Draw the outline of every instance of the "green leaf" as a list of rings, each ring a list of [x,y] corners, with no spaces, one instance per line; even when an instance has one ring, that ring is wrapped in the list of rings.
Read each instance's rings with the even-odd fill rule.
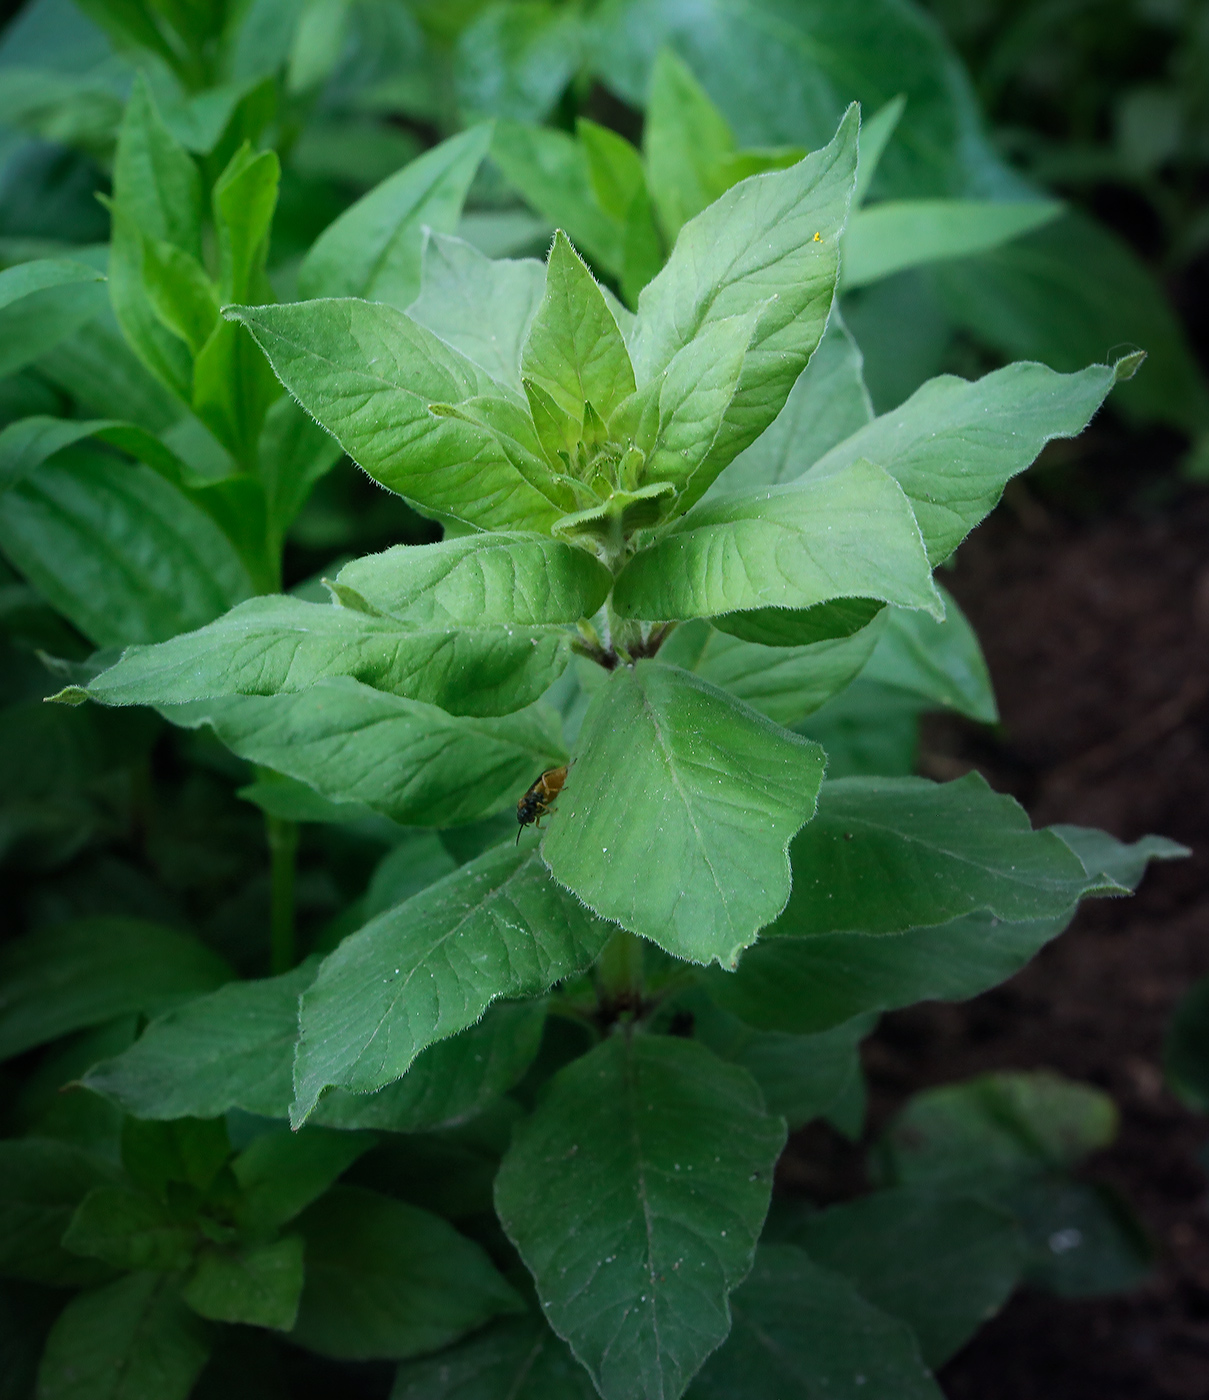
[[[192,1260],[198,1237],[196,1226],[190,1221],[181,1221],[167,1206],[148,1195],[119,1185],[102,1185],[94,1188],[78,1206],[63,1236],[63,1247],[73,1253],[102,1261],[118,1269],[131,1270],[175,1271],[187,1267]]]
[[[425,226],[447,234],[455,230],[466,194],[492,138],[492,124],[486,123],[454,136],[395,173],[345,211],[316,239],[299,270],[298,289],[302,298],[357,297],[386,302],[402,311],[415,299],[420,289],[421,254]]]
[[[982,257],[942,265],[932,272],[947,311],[956,323],[1009,358],[1041,359],[1058,370],[1072,371],[1104,355],[1106,347],[1126,345],[1146,349],[1149,361],[1142,372],[1121,387],[1117,400],[1122,410],[1143,421],[1161,421],[1195,435],[1209,424],[1209,390],[1169,300],[1156,278],[1122,237],[1097,220],[1073,212],[1041,229]]]
[[[248,982],[233,982],[165,1013],[150,1024],[139,1039],[122,1054],[95,1064],[82,1079],[84,1086],[115,1101],[127,1112],[142,1119],[213,1118],[235,1108],[267,1117],[285,1116],[292,1094],[292,1061],[297,1032],[298,998],[316,974],[313,960],[279,977]]]
[[[166,708],[164,714],[175,723],[195,727],[208,723],[226,746],[245,759],[306,783],[333,802],[363,805],[402,824],[445,827],[474,821],[514,804],[536,775],[566,759],[555,713],[542,703],[511,715],[483,721],[452,716],[435,707],[377,692],[350,679],[320,682],[295,696],[241,697]]]
[[[689,1400],[728,1400],[740,1394],[747,1400],[812,1400],[819,1395],[834,1400],[940,1400],[941,1393],[922,1362],[917,1343],[908,1326],[867,1303],[843,1277],[813,1263],[805,1253],[790,1244],[762,1244],[749,1278],[733,1297],[734,1326],[725,1345],[707,1363],[689,1392]]]
[[[585,717],[559,809],[544,838],[542,853],[555,878],[597,913],[655,941],[672,954],[695,962],[733,964],[738,954],[784,906],[791,885],[786,847],[796,831],[812,816],[824,761],[818,747],[779,727],[715,687],[677,668],[642,661],[618,668],[594,698]]]
[[[1044,446],[1054,438],[1076,436],[1083,430],[1116,381],[1117,368],[1097,364],[1071,375],[1058,374],[1041,364],[1017,363],[970,383],[950,375],[932,379],[898,408],[873,421],[822,457],[802,478],[803,483],[822,481],[863,458],[878,463],[898,481],[910,500],[933,563],[943,561],[996,504],[1007,481],[1029,466]]]
[[[115,1181],[114,1166],[99,1157],[67,1143],[35,1138],[0,1141],[0,1275],[57,1287],[88,1286],[106,1280],[110,1271],[96,1260],[79,1258],[65,1251],[60,1242],[79,1202],[95,1187]]]
[[[855,172],[858,121],[855,109],[844,119],[831,144],[787,170],[756,176],[735,186],[683,228],[666,267],[643,291],[630,349],[639,386],[659,377],[678,351],[714,321],[761,312],[736,393],[708,456],[681,504],[685,509],[706,489],[719,471],[773,422],[824,331],[838,270],[838,240],[846,220]]]
[[[538,699],[570,660],[570,635],[560,629],[418,627],[344,606],[309,603],[286,596],[252,598],[209,626],[153,647],[128,649],[117,663],[88,684],[87,695],[101,703],[171,705],[235,695],[270,695],[305,691],[319,681],[347,675],[377,690],[438,706],[453,714],[486,715],[517,711]]]
[[[588,1369],[605,1400],[623,1396],[676,1397],[730,1328],[727,1296],[747,1273],[769,1200],[772,1170],[786,1138],[783,1121],[764,1113],[751,1077],[690,1041],[621,1031],[555,1075],[533,1116],[517,1127],[496,1181],[496,1211],[535,1279],[547,1320]]]
[[[724,470],[712,488],[713,494],[782,484],[800,477],[819,457],[869,423],[874,415],[863,377],[863,355],[841,318],[837,307],[833,309],[825,335],[791,390],[784,407],[771,426]]]
[[[989,672],[975,633],[950,593],[937,585],[945,605],[945,618],[939,622],[921,612],[887,608],[887,628],[861,675],[864,680],[920,697],[932,707],[950,709],[983,724],[997,723],[999,716]]]
[[[867,460],[853,461],[844,473],[723,497],[701,505],[628,563],[615,584],[613,604],[619,615],[658,620],[687,618],[769,607],[804,609],[837,598],[874,598],[943,615],[910,501],[886,471]]]
[[[854,195],[854,205],[858,207],[863,204],[884,152],[902,117],[906,106],[906,98],[902,92],[887,101],[867,118],[862,113],[862,126],[860,135],[858,175]]]
[[[496,116],[537,123],[548,115],[578,69],[584,36],[581,17],[575,10],[541,3],[489,5],[460,33],[454,55],[454,87],[462,114]]]
[[[818,1264],[848,1278],[867,1301],[908,1324],[917,1337],[927,1365],[938,1368],[968,1341],[983,1323],[997,1313],[1017,1286],[1025,1264],[1024,1242],[1010,1213],[971,1196],[901,1188],[874,1193],[809,1216],[790,1236]]]
[[[121,1159],[127,1175],[134,1183],[160,1200],[174,1205],[181,1200],[176,1188],[183,1185],[193,1189],[184,1195],[189,1203],[196,1204],[198,1196],[209,1191],[229,1160],[231,1149],[224,1121],[187,1118],[164,1122],[146,1122],[126,1117],[121,1128]]]
[[[721,175],[722,162],[735,151],[735,139],[727,122],[698,83],[689,67],[669,47],[658,52],[652,69],[644,130],[644,145],[659,223],[669,245],[674,243],[682,226],[720,195],[727,186]]]
[[[997,794],[975,772],[943,785],[919,778],[852,778],[823,784],[816,816],[792,844],[793,893],[770,933],[809,936],[842,932],[889,934],[936,924],[982,909],[1007,922],[1058,918],[1084,894],[1087,874],[1068,846],[1049,830],[1033,831],[1026,814],[1013,798]]]
[[[232,975],[222,960],[192,937],[158,925],[129,919],[99,917],[58,924],[7,942],[0,954],[0,1058],[7,1058],[69,1033],[135,1012],[153,1013],[192,996],[212,990]]]
[[[826,641],[849,639],[875,623],[886,607],[879,599],[852,598],[835,600],[803,609],[765,608],[719,615],[710,620],[713,626],[737,638],[770,647],[798,647]],[[881,623],[872,635],[877,638],[885,624]]]
[[[609,937],[609,929],[550,879],[536,851],[504,845],[491,850],[364,926],[326,959],[301,1005],[301,1035],[295,1065],[296,1100],[290,1114],[296,1125],[308,1116],[329,1084],[360,1093],[374,1092],[404,1075],[423,1049],[472,1025],[496,998],[534,995],[590,965]]]
[[[407,309],[409,316],[453,346],[501,385],[521,392],[521,349],[545,289],[545,268],[537,259],[489,259],[470,243],[430,231],[423,246],[420,295]]]
[[[1122,843],[1107,833],[1096,829],[1057,824],[1049,828],[1064,841],[1080,859],[1090,880],[1100,877],[1104,883],[1099,889],[1094,883],[1088,892],[1113,894],[1136,889],[1151,860],[1185,859],[1191,854],[1190,849],[1164,837],[1149,835],[1133,843]]]
[[[1167,1031],[1164,1047],[1164,1069],[1168,1085],[1187,1106],[1201,1113],[1209,1112],[1209,977],[1194,983],[1178,1004]]]
[[[105,302],[104,275],[84,264],[65,259],[40,259],[6,268],[0,275],[0,377],[6,377],[34,361],[99,313]]]
[[[38,1375],[38,1400],[186,1400],[208,1357],[210,1344],[204,1326],[186,1310],[169,1278],[148,1273],[136,1273],[71,1299],[51,1330]]]
[[[431,411],[433,405],[457,406],[494,391],[490,376],[432,333],[393,308],[354,300],[332,300],[279,306],[228,308],[226,314],[248,326],[286,387],[367,472],[420,508],[483,529],[542,529],[563,513],[551,503],[559,494],[549,471],[534,460],[534,484],[515,466],[492,429],[466,417]]]
[[[978,254],[997,247],[1053,221],[1063,210],[1063,204],[1048,199],[1023,202],[918,199],[889,201],[858,212],[853,217],[844,235],[841,286],[847,291],[911,267]]]
[[[194,1312],[213,1321],[251,1325],[289,1332],[295,1325],[304,1281],[304,1246],[300,1235],[289,1235],[274,1243],[232,1250],[214,1246],[204,1249],[182,1291],[182,1298]]]
[[[803,1036],[755,1030],[716,1006],[698,991],[679,1001],[693,1016],[693,1034],[715,1054],[747,1070],[759,1086],[768,1110],[785,1117],[791,1132],[831,1110],[860,1076],[859,1044],[874,1028],[876,1017],[861,1016],[821,1034]]]
[[[526,126],[510,121],[497,122],[490,155],[510,184],[550,223],[567,231],[574,245],[605,273],[620,276],[624,264],[624,227],[601,207],[595,193],[590,160],[586,146],[564,132],[547,127]]]
[[[352,1360],[380,1357],[399,1359],[435,1350],[501,1313],[521,1310],[520,1300],[478,1246],[426,1211],[360,1188],[338,1186],[301,1216],[297,1225],[306,1242],[306,1280],[292,1341],[323,1355]]]
[[[794,726],[850,683],[865,667],[886,625],[881,612],[872,623],[848,638],[826,640],[800,647],[758,645],[712,629],[701,618],[679,628],[659,652],[664,663],[680,665],[734,695],[781,725]]]
[[[284,1129],[259,1135],[231,1164],[242,1195],[235,1209],[239,1224],[257,1235],[271,1235],[321,1197],[347,1168],[375,1144],[370,1134],[332,1131],[310,1127],[296,1134]]]
[[[634,373],[620,329],[592,275],[560,229],[556,234],[547,263],[545,290],[522,350],[522,375],[549,395],[582,432],[587,404],[591,404],[600,419],[607,420],[618,405],[635,390]]]
[[[499,1321],[453,1349],[431,1357],[403,1363],[398,1369],[390,1400],[595,1400],[597,1392],[586,1372],[573,1358],[540,1316],[529,1316]]]
[[[443,626],[473,628],[574,623],[595,613],[604,602],[613,581],[607,569],[587,551],[547,537],[493,532],[462,537],[424,546],[396,546],[380,554],[368,556],[343,566],[336,583],[349,587],[378,610],[416,626]]]
[[[161,640],[209,621],[253,591],[247,569],[220,527],[149,466],[125,463],[93,449],[77,447],[62,452],[0,498],[0,548],[46,599],[99,647]]]

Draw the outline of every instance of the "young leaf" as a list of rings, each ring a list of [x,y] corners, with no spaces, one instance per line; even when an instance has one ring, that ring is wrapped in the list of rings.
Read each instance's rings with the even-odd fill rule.
[[[304,1282],[304,1245],[299,1235],[288,1235],[274,1243],[231,1249],[211,1245],[202,1252],[192,1273],[183,1286],[182,1298],[194,1312],[213,1321],[251,1325],[289,1332],[295,1325]]]
[[[183,1306],[173,1282],[166,1276],[136,1272],[72,1299],[54,1324],[47,1341],[38,1376],[38,1400],[186,1400],[209,1355],[209,1339],[204,1325]]]
[[[121,1127],[121,1156],[123,1167],[131,1181],[163,1202],[174,1203],[178,1200],[175,1188],[181,1184],[193,1188],[190,1197],[209,1191],[230,1157],[231,1148],[224,1120],[181,1119],[170,1122],[147,1122],[127,1117]]]
[[[347,1168],[375,1144],[371,1134],[308,1128],[296,1134],[284,1129],[259,1135],[230,1165],[242,1193],[234,1211],[240,1225],[254,1234],[265,1236],[273,1234],[321,1197]]]
[[[534,1277],[547,1319],[589,1371],[603,1397],[678,1397],[709,1352],[725,1338],[730,1325],[727,1297],[748,1271],[770,1196],[772,1169],[785,1141],[784,1123],[762,1111],[758,1090],[746,1072],[723,1063],[692,1041],[622,1031],[555,1075],[533,1116],[517,1127],[496,1181],[496,1212]]]
[[[480,367],[498,383],[519,393],[521,389],[521,350],[545,288],[545,269],[537,259],[509,260],[488,258],[470,243],[429,231],[423,249],[420,295],[407,309],[408,315],[440,337]]]
[[[730,190],[683,229],[666,267],[643,291],[630,347],[637,381],[641,386],[658,377],[680,349],[714,321],[761,311],[737,391],[715,443],[681,505],[688,508],[724,466],[773,422],[823,333],[833,295],[838,266],[838,240],[846,219],[855,170],[858,120],[854,109],[844,120],[831,144],[784,171],[755,176]]]
[[[379,691],[438,706],[453,714],[488,715],[517,711],[538,699],[570,660],[570,637],[564,630],[499,627],[489,629],[419,628],[347,607],[311,603],[279,596],[249,600],[209,626],[150,648],[129,648],[117,663],[88,684],[86,695],[104,704],[173,705],[234,695],[270,695],[307,690],[317,681],[346,675]]]
[[[911,267],[985,252],[1053,221],[1064,210],[1061,203],[1051,200],[1022,201],[922,200],[891,200],[856,212],[846,229],[843,242],[841,284],[845,292]]]
[[[249,574],[231,542],[213,520],[148,466],[123,462],[82,445],[62,452],[0,497],[0,549],[49,601],[99,647],[158,641],[210,621],[253,591]]]
[[[327,1085],[338,1085],[362,1094],[376,1090],[403,1076],[422,1049],[473,1024],[494,999],[538,994],[558,980],[588,967],[608,939],[610,930],[550,879],[537,853],[504,845],[489,851],[411,899],[371,921],[327,959],[301,1004],[301,1034],[295,1066],[296,1101],[290,1113],[296,1125],[311,1113]]]
[[[587,551],[543,536],[496,532],[466,536],[424,546],[400,546],[347,563],[337,576],[337,582],[352,589],[376,609],[416,626],[452,626],[472,628],[575,623],[594,614],[605,601],[613,580],[607,569]]]
[[[105,1280],[111,1272],[97,1260],[75,1256],[63,1248],[60,1241],[79,1203],[97,1186],[113,1184],[117,1174],[111,1163],[68,1143],[28,1137],[0,1142],[0,1273],[7,1277],[58,1287],[89,1286]]]
[[[199,1239],[193,1222],[183,1222],[163,1203],[146,1194],[121,1185],[102,1185],[94,1188],[78,1206],[63,1236],[63,1247],[72,1253],[100,1260],[118,1269],[172,1272],[189,1266]]]
[[[299,272],[299,293],[303,298],[356,297],[388,303],[403,311],[420,292],[421,253],[425,226],[445,234],[454,232],[469,186],[491,142],[492,126],[488,122],[450,138],[394,174],[345,211],[315,240]]]
[[[84,264],[66,259],[38,259],[4,269],[0,276],[0,377],[5,377],[32,363],[99,313],[107,300],[104,274]]]
[[[169,708],[165,712],[174,723],[196,727],[208,723],[226,746],[247,760],[303,782],[336,803],[359,803],[402,824],[445,827],[475,821],[514,803],[537,773],[566,760],[555,713],[543,704],[498,719],[474,720],[452,716],[436,707],[387,695],[347,679],[320,682],[297,695],[232,698]]]
[[[1024,1242],[1010,1213],[972,1196],[906,1188],[877,1192],[812,1215],[790,1234],[790,1241],[801,1246],[816,1263],[847,1278],[870,1303],[907,1323],[916,1335],[924,1359],[930,1367],[940,1367],[1006,1302],[1020,1279],[1025,1263]]]
[[[731,1299],[735,1323],[726,1344],[708,1361],[689,1392],[689,1400],[729,1400],[740,1393],[751,1400],[812,1400],[821,1394],[837,1400],[941,1400],[941,1393],[923,1364],[916,1340],[907,1326],[867,1303],[843,1277],[818,1266],[794,1245],[768,1244],[760,1246],[750,1277]]]
[[[828,452],[802,478],[803,483],[822,481],[863,458],[878,463],[899,482],[911,502],[933,564],[944,560],[997,502],[1007,481],[1030,465],[1045,444],[1055,438],[1076,436],[1083,430],[1116,381],[1117,369],[1098,364],[1074,374],[1061,375],[1040,364],[1016,363],[971,383],[949,375],[930,380],[900,407],[880,417]]]
[[[1025,812],[1012,798],[994,793],[977,772],[941,785],[922,779],[844,779],[823,785],[817,815],[792,844],[793,893],[770,933],[802,936],[844,932],[887,934],[937,924],[982,909],[1007,922],[1058,918],[1080,898],[1089,883],[1082,864],[1059,837],[1046,830],[1033,831]]]
[[[154,924],[128,919],[98,917],[57,924],[8,942],[0,954],[0,984],[5,988],[0,1004],[0,1060],[69,1033],[135,1012],[152,1013],[214,988],[232,976],[229,968],[219,957],[190,936]]]
[[[431,411],[434,404],[456,407],[480,395],[491,396],[495,387],[487,374],[432,333],[393,308],[354,300],[330,300],[281,306],[228,308],[226,314],[249,328],[287,388],[369,474],[423,509],[483,529],[543,529],[562,513],[551,503],[559,494],[551,476],[542,481],[547,496],[518,471],[491,430],[465,417]]]
[[[578,1364],[539,1315],[501,1320],[453,1349],[434,1356],[403,1363],[397,1371],[392,1400],[595,1400],[597,1392],[585,1370]]]
[[[644,148],[650,172],[650,181],[660,225],[670,247],[675,241],[682,226],[728,188],[720,172],[726,157],[734,152],[736,142],[728,124],[698,83],[691,70],[673,50],[663,46],[656,56],[652,70],[644,131]]]
[[[541,851],[555,878],[599,914],[649,938],[679,958],[730,966],[763,926],[781,911],[789,894],[788,842],[813,813],[824,761],[820,748],[778,727],[717,688],[681,670],[646,660],[618,668],[592,701],[580,732],[576,765],[571,770]]]
[[[728,496],[704,503],[628,562],[615,584],[613,604],[619,615],[654,620],[681,619],[768,607],[803,609],[838,598],[875,598],[944,615],[909,500],[887,472],[867,460],[852,463],[843,474]]]
[[[342,1359],[404,1358],[439,1348],[501,1313],[522,1310],[520,1300],[479,1248],[438,1217],[417,1208],[361,1188],[338,1186],[309,1209],[297,1222],[306,1244],[306,1280],[292,1340],[310,1350]]]

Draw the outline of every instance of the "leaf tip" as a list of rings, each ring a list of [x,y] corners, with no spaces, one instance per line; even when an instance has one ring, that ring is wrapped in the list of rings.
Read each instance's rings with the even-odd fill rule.
[[[1113,373],[1113,383],[1117,384],[1132,379],[1147,357],[1147,351],[1139,349],[1122,356],[1114,361],[1111,366]]]
[[[44,698],[44,703],[55,703],[76,706],[82,704],[90,698],[86,688],[76,685],[68,685],[58,692]]]

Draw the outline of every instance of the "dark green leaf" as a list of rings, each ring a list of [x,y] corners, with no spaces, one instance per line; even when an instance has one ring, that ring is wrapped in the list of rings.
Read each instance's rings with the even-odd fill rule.
[[[1137,888],[1151,860],[1186,859],[1191,853],[1189,849],[1165,837],[1148,835],[1133,843],[1122,843],[1107,833],[1096,829],[1059,824],[1049,828],[1064,841],[1081,860],[1090,881],[1102,880],[1104,893],[1113,894]],[[1093,886],[1088,892],[1093,894],[1101,891]]]
[[[94,1188],[78,1206],[63,1236],[63,1247],[74,1254],[103,1261],[117,1269],[162,1271],[169,1272],[186,1268],[191,1261],[199,1238],[193,1222],[183,1222],[161,1202],[143,1193],[118,1185],[102,1185]]]
[[[195,1204],[214,1184],[230,1157],[231,1149],[224,1120],[185,1118],[165,1122],[125,1118],[121,1132],[121,1155],[124,1168],[131,1181],[160,1200],[180,1204],[181,1194],[175,1188],[182,1186],[192,1188],[183,1195]]]
[[[788,842],[812,814],[823,767],[822,751],[690,673],[652,661],[618,668],[594,698],[585,717],[558,811],[543,842],[542,853],[555,877],[597,913],[655,941],[672,954],[698,962],[731,965],[761,927],[779,914],[789,894]]]
[[[402,1364],[397,1372],[390,1400],[594,1400],[597,1392],[585,1370],[577,1363],[541,1317],[529,1316],[498,1322],[455,1348],[432,1357]]]
[[[200,1316],[219,1322],[239,1323],[288,1331],[295,1326],[304,1277],[304,1243],[299,1235],[289,1235],[274,1243],[232,1250],[212,1246],[204,1250],[181,1292],[185,1302]]]
[[[479,1248],[435,1215],[359,1187],[337,1187],[309,1209],[297,1222],[306,1243],[306,1279],[293,1340],[312,1351],[344,1359],[403,1358],[437,1349],[501,1313],[521,1310],[520,1300]]]
[[[750,1277],[733,1297],[734,1326],[726,1343],[706,1365],[689,1392],[689,1400],[730,1400],[739,1395],[755,1400],[940,1400],[941,1393],[921,1360],[917,1342],[907,1326],[867,1303],[842,1276],[821,1268],[793,1245],[761,1245]]]
[[[232,975],[224,962],[192,937],[161,926],[130,919],[94,918],[55,925],[7,943],[0,955],[0,1059],[9,1057],[82,1028],[99,1024],[132,1012],[154,1013],[180,1001],[214,989]]]
[[[112,1165],[97,1156],[65,1143],[35,1138],[25,1138],[0,1142],[0,1271],[2,1275],[58,1287],[92,1285],[109,1277],[109,1270],[96,1260],[77,1257],[63,1249],[60,1242],[78,1204],[95,1187],[115,1181],[116,1173]]]
[[[784,1142],[784,1123],[762,1111],[757,1087],[742,1070],[724,1064],[694,1042],[622,1031],[554,1076],[534,1116],[518,1127],[495,1184],[499,1218],[534,1276],[547,1319],[587,1368],[605,1397],[678,1397],[708,1354],[729,1331],[728,1295],[748,1271],[768,1203],[773,1166]]]
[[[1099,1297],[1132,1292],[1144,1284],[1154,1262],[1155,1248],[1127,1204],[1108,1187],[1059,1176],[1026,1180],[996,1195],[1000,1203],[1014,1214],[1031,1249],[1025,1282],[1065,1298]]]

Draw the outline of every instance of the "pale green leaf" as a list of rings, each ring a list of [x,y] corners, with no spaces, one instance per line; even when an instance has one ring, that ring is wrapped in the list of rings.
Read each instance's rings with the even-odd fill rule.
[[[859,143],[858,173],[854,195],[854,207],[859,207],[864,201],[886,148],[897,127],[906,107],[906,97],[900,92],[866,118],[862,112],[862,121]]]
[[[413,625],[478,628],[502,625],[522,627],[574,622],[596,614],[611,588],[611,575],[595,557],[583,549],[539,535],[494,532],[467,536],[424,546],[399,546],[346,564],[337,576],[337,583],[351,588],[375,608]]]
[[[295,1065],[296,1102],[290,1113],[296,1123],[306,1119],[329,1084],[367,1094],[403,1076],[422,1049],[473,1024],[496,998],[533,995],[589,965],[606,942],[610,930],[551,880],[536,851],[503,845],[489,851],[402,904],[378,916],[331,954],[301,1002],[301,1035]]]
[[[534,1277],[547,1320],[588,1369],[605,1400],[635,1397],[673,1400],[730,1328],[727,1297],[748,1271],[769,1201],[773,1167],[786,1138],[783,1121],[764,1112],[751,1077],[688,1040],[620,1031],[555,1075],[532,1118],[517,1126],[496,1180],[496,1212]]]
[[[920,199],[888,201],[856,212],[850,221],[843,240],[841,283],[844,291],[863,286],[910,267],[983,253],[1053,221],[1064,207],[1052,199],[1017,202]]]
[[[570,635],[561,629],[419,627],[343,606],[310,603],[284,596],[249,599],[209,626],[152,647],[129,648],[116,664],[88,683],[87,696],[107,705],[174,705],[235,695],[262,696],[306,691],[318,681],[346,675],[377,690],[440,707],[453,714],[488,715],[517,711],[538,699],[570,659]]]
[[[484,123],[449,139],[394,174],[343,213],[312,245],[299,272],[299,291],[302,298],[357,297],[386,302],[402,310],[414,300],[420,289],[421,253],[425,226],[447,234],[455,230],[469,186],[491,142],[492,126]]]
[[[40,259],[6,268],[0,275],[0,378],[15,372],[51,350],[101,311],[107,300],[103,274],[86,265],[65,259]]]
[[[540,3],[488,5],[460,33],[454,52],[453,78],[460,111],[471,116],[499,116],[537,124],[547,117],[578,70],[584,41],[583,21],[577,9]]]
[[[214,1321],[250,1325],[289,1331],[295,1324],[304,1281],[304,1245],[299,1235],[289,1235],[273,1243],[233,1249],[211,1246],[201,1253],[193,1272],[183,1285],[182,1298],[195,1313]]]
[[[597,913],[655,941],[672,954],[698,962],[732,965],[741,949],[753,942],[759,928],[778,916],[789,895],[788,842],[813,813],[824,761],[820,748],[775,725],[723,691],[678,668],[644,661],[617,669],[593,699],[580,732],[575,759],[543,843],[543,855],[555,878]]]
[[[522,1310],[519,1298],[491,1264],[485,1252],[437,1216],[371,1191],[348,1186],[335,1188],[297,1221],[306,1244],[306,1280],[292,1340],[310,1350],[340,1359],[403,1358],[438,1349],[489,1320],[493,1315]]]
[[[943,615],[943,605],[935,588],[920,533],[907,496],[886,471],[867,460],[853,462],[844,473],[725,496],[702,504],[629,562],[615,584],[613,604],[620,615],[654,620],[681,619],[770,607],[804,610],[818,603],[841,598],[874,598]]]

